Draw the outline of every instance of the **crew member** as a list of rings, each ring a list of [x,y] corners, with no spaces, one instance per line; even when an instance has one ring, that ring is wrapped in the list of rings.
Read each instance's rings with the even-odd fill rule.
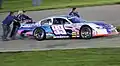
[[[10,12],[9,14],[2,22],[3,33],[2,38],[3,41],[8,41],[9,40],[8,37],[7,39],[9,32],[10,34],[11,28],[10,26],[13,21],[16,21],[15,18],[14,12]]]
[[[80,16],[76,10],[76,8],[72,8],[72,11],[68,14],[71,16],[76,16],[80,18]]]

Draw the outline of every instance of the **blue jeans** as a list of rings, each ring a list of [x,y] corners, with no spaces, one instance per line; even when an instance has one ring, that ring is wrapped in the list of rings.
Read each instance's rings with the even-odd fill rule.
[[[19,28],[19,26],[17,25],[13,25],[12,32],[11,30],[10,38],[15,39],[17,32]]]
[[[2,39],[5,40],[7,39],[9,32],[10,34],[11,29],[9,25],[2,24],[3,32],[3,34]]]

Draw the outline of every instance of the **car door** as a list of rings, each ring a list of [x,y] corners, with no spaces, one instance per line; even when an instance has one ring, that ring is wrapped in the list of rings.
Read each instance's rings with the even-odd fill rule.
[[[67,33],[64,27],[62,20],[61,19],[63,18],[53,18],[53,25],[52,23],[51,27],[53,31],[56,36],[63,36],[67,35]]]
[[[67,35],[71,36],[73,31],[74,26],[73,25],[71,22],[66,19],[60,19],[64,22],[63,23],[64,28],[67,33]]]

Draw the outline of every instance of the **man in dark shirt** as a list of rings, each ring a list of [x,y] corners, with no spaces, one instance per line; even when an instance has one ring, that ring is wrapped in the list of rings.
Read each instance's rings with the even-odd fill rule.
[[[22,19],[21,17],[18,17],[24,13],[21,11],[19,11],[18,14],[15,19],[18,20],[13,22],[13,26],[10,36],[10,38],[14,40],[15,38],[16,40],[16,35],[18,30],[20,26],[20,23]]]
[[[16,17],[17,19],[18,20],[13,23],[13,27],[10,35],[10,38],[14,40],[16,36],[18,30],[21,24],[19,23],[24,23],[26,19],[27,20],[31,20],[29,21],[32,22],[32,18],[31,18],[26,15],[25,14],[26,11],[18,11],[18,15]]]
[[[71,16],[76,16],[80,18],[80,16],[76,10],[76,8],[72,8],[72,11],[68,14]]]
[[[4,40],[2,41],[7,41],[8,40],[7,37],[11,29],[10,25],[12,25],[10,24],[14,21],[15,15],[14,17],[14,12],[10,12],[8,16],[2,21],[3,34],[2,39]]]
[[[17,15],[17,17],[20,21],[21,19],[21,22],[26,22],[27,21],[32,22],[32,18],[31,18],[25,14],[27,12],[25,11],[18,11],[21,13]]]
[[[16,35],[18,30],[20,26],[20,23],[18,19],[16,17],[15,20],[13,23],[12,32],[11,30],[10,38],[14,40],[15,38],[16,40]]]

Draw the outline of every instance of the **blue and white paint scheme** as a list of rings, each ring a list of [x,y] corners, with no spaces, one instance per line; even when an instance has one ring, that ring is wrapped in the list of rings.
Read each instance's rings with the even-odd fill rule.
[[[82,32],[84,37],[85,37],[84,34],[88,35],[89,34],[91,38],[92,37],[101,36],[106,36],[116,34],[118,34],[118,32],[114,26],[110,24],[107,24],[103,21],[89,21],[76,17],[65,15],[61,15],[59,16],[54,16],[45,18],[35,23],[25,24],[21,25],[21,26],[18,31],[18,34],[20,34],[24,32],[24,34],[27,34],[29,36],[34,36],[34,32],[36,28],[40,28],[40,29],[44,30],[45,39],[46,38],[50,37],[55,38],[76,38],[74,37],[78,38],[76,37],[82,38],[80,37],[84,38],[82,36]],[[87,27],[85,28],[84,29],[83,31],[82,28],[84,27]],[[88,33],[91,33],[91,36],[90,34]]]

